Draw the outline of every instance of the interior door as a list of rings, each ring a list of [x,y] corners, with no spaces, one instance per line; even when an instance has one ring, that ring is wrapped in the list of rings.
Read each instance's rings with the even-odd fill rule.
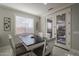
[[[56,39],[55,44],[58,46],[62,47],[66,49],[70,49],[70,47],[71,43],[70,45],[71,41],[70,43],[71,37],[71,14],[70,16],[71,9],[69,8],[67,9],[66,9],[59,11],[55,13],[56,27]]]

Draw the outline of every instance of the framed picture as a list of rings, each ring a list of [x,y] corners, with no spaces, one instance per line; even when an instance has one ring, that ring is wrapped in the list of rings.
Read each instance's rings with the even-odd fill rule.
[[[4,17],[4,31],[11,31],[11,18],[7,17]]]

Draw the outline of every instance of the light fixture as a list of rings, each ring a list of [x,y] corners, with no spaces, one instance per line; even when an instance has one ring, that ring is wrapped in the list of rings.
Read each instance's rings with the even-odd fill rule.
[[[44,3],[44,5],[47,5],[47,3]]]

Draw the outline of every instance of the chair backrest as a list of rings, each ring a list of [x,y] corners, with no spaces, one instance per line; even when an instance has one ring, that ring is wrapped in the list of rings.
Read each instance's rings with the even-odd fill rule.
[[[10,44],[13,51],[13,55],[16,55],[16,50],[13,38],[9,33],[8,35]]]
[[[53,52],[52,52],[55,42],[55,38],[53,38],[50,40],[47,39],[49,38],[44,37],[45,42],[44,45],[43,52],[43,56],[45,56],[46,50],[46,46],[49,46],[48,47],[52,53],[53,56]],[[48,45],[48,44],[49,44],[50,45]]]

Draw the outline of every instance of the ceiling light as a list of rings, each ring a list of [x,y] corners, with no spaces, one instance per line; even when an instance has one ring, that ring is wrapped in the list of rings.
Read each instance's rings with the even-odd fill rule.
[[[47,5],[47,3],[44,3],[44,5]]]

